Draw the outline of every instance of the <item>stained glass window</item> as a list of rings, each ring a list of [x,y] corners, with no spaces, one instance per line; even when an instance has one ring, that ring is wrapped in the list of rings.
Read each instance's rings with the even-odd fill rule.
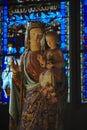
[[[24,39],[25,29],[27,22],[34,21],[41,21],[49,27],[54,28],[55,32],[56,30],[60,37],[60,42],[58,43],[62,49],[64,53],[64,57],[65,63],[64,70],[68,78],[68,102],[70,102],[70,51],[70,43],[69,38],[70,40],[69,23],[69,2],[67,1],[63,1],[56,3],[55,2],[53,3],[50,2],[46,3],[47,2],[36,4],[21,4],[22,3],[28,1],[26,0],[17,0],[16,2],[20,4],[17,4],[9,6],[10,5],[8,5],[10,1],[8,3],[8,0],[5,0],[1,2],[3,3],[4,1],[4,5],[1,5],[0,8],[0,27],[1,27],[0,31],[1,31],[0,35],[0,39],[1,43],[0,48],[0,72],[1,77],[0,78],[0,102],[5,103],[9,102],[10,94],[11,83],[12,77],[12,73],[10,65],[10,58],[12,57],[20,63],[19,59],[21,54],[24,52]],[[37,0],[40,1],[42,0]]]
[[[81,28],[80,35],[81,39],[80,40],[80,45],[81,53],[80,54],[81,64],[80,69],[81,67],[81,102],[83,103],[87,103],[87,0],[81,0],[80,5],[80,30]]]

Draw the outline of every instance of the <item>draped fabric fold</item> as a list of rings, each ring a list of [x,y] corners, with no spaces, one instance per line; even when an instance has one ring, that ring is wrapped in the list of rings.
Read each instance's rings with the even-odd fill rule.
[[[14,81],[14,78],[12,82],[10,105],[9,103],[9,112],[10,116],[9,125],[9,130],[60,130],[61,125],[63,120],[63,115],[66,104],[67,92],[67,79],[65,75],[64,74],[62,79],[63,81],[60,85],[60,83],[53,84],[55,85],[56,94],[58,98],[58,101],[55,103],[51,103],[50,100],[45,97],[41,92],[41,88],[40,83],[36,80],[39,78],[35,77],[37,79],[35,80],[34,80],[30,77],[32,77],[28,71],[29,71],[28,68],[31,64],[37,64],[37,61],[35,61],[36,57],[36,56],[39,52],[33,55],[33,53],[29,52],[27,52],[23,57],[22,61],[23,63],[22,70],[21,72],[23,76],[22,79],[22,89],[19,88]],[[53,72],[50,71],[50,73],[45,73],[51,75],[48,77],[54,77]],[[33,59],[31,58],[35,59],[28,62],[30,63],[27,63],[27,57],[29,57],[29,59]],[[40,66],[38,71],[38,69],[37,68],[37,72],[40,73]],[[22,96],[20,94],[21,91],[23,91],[22,95],[23,94]],[[54,78],[50,78],[50,80],[52,79],[53,80]],[[33,72],[32,68],[31,71],[32,72]],[[50,82],[52,82],[51,80]],[[21,96],[22,98],[21,100]],[[22,104],[21,103],[22,100]],[[62,128],[61,130],[63,130]],[[32,63],[33,62],[35,63]]]

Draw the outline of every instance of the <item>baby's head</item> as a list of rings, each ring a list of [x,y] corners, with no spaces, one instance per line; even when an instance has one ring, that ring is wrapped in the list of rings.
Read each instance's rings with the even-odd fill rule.
[[[55,48],[57,44],[56,44],[58,40],[59,40],[58,35],[57,33],[53,31],[50,31],[46,33],[46,41],[48,46],[53,49]]]
[[[50,31],[46,33],[46,37],[51,37],[57,41],[59,40],[58,35],[55,31]]]

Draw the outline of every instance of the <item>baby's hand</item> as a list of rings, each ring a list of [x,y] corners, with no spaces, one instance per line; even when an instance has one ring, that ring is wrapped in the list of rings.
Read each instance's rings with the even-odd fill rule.
[[[48,63],[50,64],[47,64],[47,68],[49,69],[53,68],[54,65],[52,63]]]

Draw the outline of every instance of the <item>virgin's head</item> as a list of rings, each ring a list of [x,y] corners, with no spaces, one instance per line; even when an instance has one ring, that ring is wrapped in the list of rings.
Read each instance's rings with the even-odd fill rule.
[[[25,39],[25,48],[30,48],[31,45],[36,46],[41,46],[42,43],[41,43],[43,39],[44,33],[44,24],[40,22],[36,21],[35,22],[31,22],[27,24],[26,28]]]

